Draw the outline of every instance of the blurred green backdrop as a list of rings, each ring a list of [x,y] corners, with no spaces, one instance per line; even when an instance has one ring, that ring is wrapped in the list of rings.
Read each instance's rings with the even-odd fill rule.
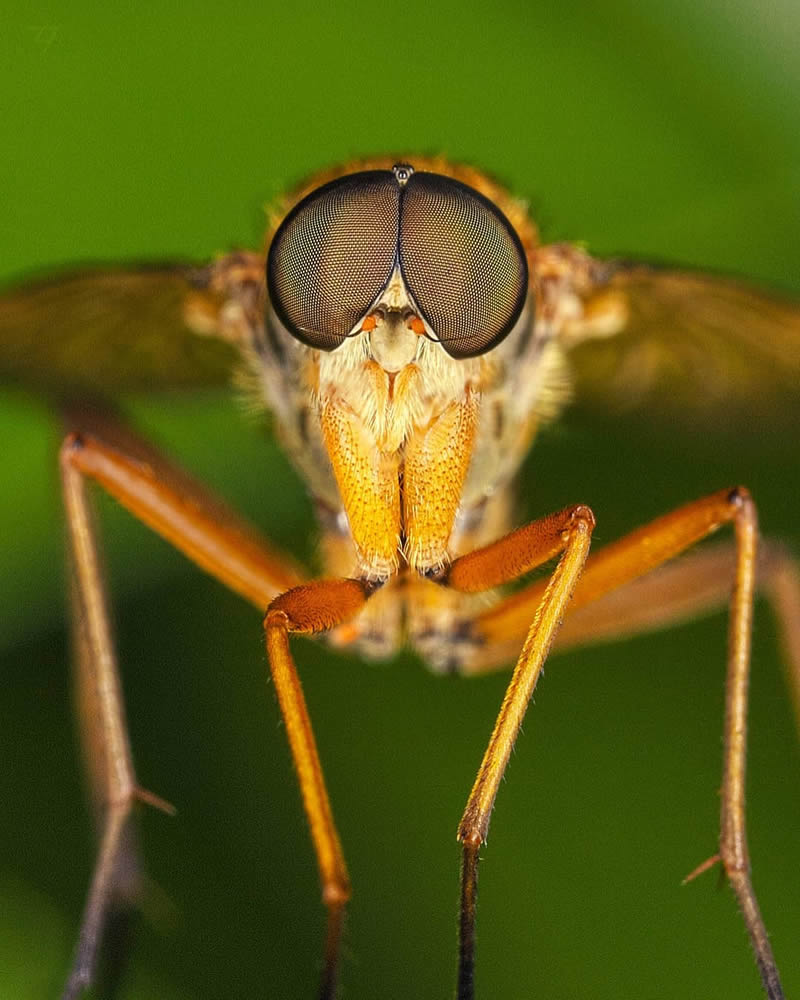
[[[71,261],[192,257],[260,243],[264,203],[302,175],[346,157],[384,150],[439,151],[486,167],[530,199],[546,237],[583,239],[597,252],[623,251],[737,272],[800,292],[800,67],[796,58],[800,13],[791,2],[556,3],[408,3],[400,4],[72,4],[30,3],[5,12],[0,41],[0,278]],[[685,889],[680,878],[715,849],[725,626],[723,615],[672,633],[563,657],[546,672],[500,795],[481,871],[478,985],[480,998],[755,998],[760,988],[734,903],[711,874]],[[144,813],[142,842],[158,889],[142,923],[122,998],[313,997],[323,921],[313,860],[262,648],[259,617],[121,514],[104,503],[120,646],[136,760],[142,782],[178,805],[177,819]],[[434,678],[411,656],[377,667],[300,642],[296,649],[355,886],[343,970],[343,998],[446,998],[453,992],[458,861],[455,828],[503,691],[505,675],[474,681]],[[0,658],[0,803],[0,999],[56,998],[70,959],[93,857],[70,716],[60,525],[54,474],[55,428],[39,402],[11,389],[0,395]],[[683,501],[736,481],[750,485],[760,503],[764,531],[797,541],[798,443],[784,434],[724,443],[651,435],[638,425],[584,423],[573,416],[542,439],[524,473],[521,510],[531,516],[580,500],[594,505],[601,542]],[[749,786],[752,854],[762,905],[790,997],[800,991],[800,762],[768,612],[760,606],[756,626]],[[273,444],[231,399],[197,398],[130,402],[140,423],[284,545],[312,557],[313,521],[304,493]]]

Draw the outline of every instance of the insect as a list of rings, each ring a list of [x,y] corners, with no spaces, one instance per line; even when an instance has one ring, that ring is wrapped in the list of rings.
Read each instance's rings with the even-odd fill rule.
[[[513,744],[550,647],[641,631],[729,601],[731,622],[728,663],[719,860],[741,906],[766,994],[784,996],[750,879],[744,820],[745,739],[751,612],[756,585],[772,595],[800,676],[800,586],[794,564],[778,546],[757,546],[757,510],[745,487],[729,484],[589,553],[596,518],[588,506],[578,503],[520,527],[512,521],[511,484],[540,427],[556,418],[572,398],[649,406],[676,419],[745,411],[754,420],[763,404],[796,406],[800,379],[800,309],[730,280],[614,260],[597,260],[573,244],[540,245],[524,206],[479,171],[435,159],[359,163],[316,177],[288,199],[270,228],[263,252],[234,252],[205,267],[159,266],[78,273],[20,287],[0,300],[0,373],[48,393],[67,423],[59,464],[74,576],[77,678],[91,783],[101,823],[100,848],[64,1000],[77,997],[93,979],[108,915],[136,898],[140,874],[133,833],[133,805],[170,806],[138,784],[133,765],[86,482],[96,483],[200,566],[263,611],[268,656],[318,864],[327,918],[320,997],[335,997],[349,878],[289,639],[311,634],[380,659],[409,642],[437,671],[476,674],[517,662],[457,832],[462,852],[457,996],[473,998],[478,855]],[[150,386],[213,384],[233,376],[242,390],[272,412],[277,435],[307,484],[319,519],[325,574],[314,580],[127,427],[109,401],[113,392]],[[551,562],[551,573],[509,594],[500,589]],[[694,545],[727,525],[734,541],[693,551]]]

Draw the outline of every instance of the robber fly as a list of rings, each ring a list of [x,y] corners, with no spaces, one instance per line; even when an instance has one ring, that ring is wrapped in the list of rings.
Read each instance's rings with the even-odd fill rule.
[[[312,634],[379,658],[411,644],[435,670],[475,674],[517,662],[457,832],[462,849],[458,997],[473,998],[478,853],[515,738],[550,647],[640,631],[726,601],[731,590],[721,827],[718,860],[741,906],[767,996],[784,996],[750,879],[744,815],[746,705],[753,592],[760,585],[773,595],[800,676],[800,588],[795,566],[781,550],[766,548],[758,557],[756,509],[745,488],[733,485],[673,511],[589,556],[595,516],[579,503],[516,529],[512,521],[512,482],[540,427],[555,419],[572,397],[602,405],[648,406],[678,419],[754,414],[765,400],[796,402],[800,380],[800,309],[731,280],[617,260],[598,260],[572,243],[541,245],[524,205],[481,172],[434,158],[356,163],[315,178],[284,202],[272,220],[263,252],[233,252],[204,267],[159,266],[80,272],[23,286],[0,299],[0,374],[48,393],[68,423],[59,458],[74,581],[78,685],[91,782],[101,821],[100,846],[73,966],[62,997],[73,1000],[92,982],[107,917],[136,897],[139,870],[130,824],[137,800],[169,807],[139,785],[134,772],[86,483],[92,480],[203,568],[262,610],[269,661],[315,850],[327,914],[321,998],[335,996],[342,921],[351,888],[289,639]],[[313,579],[123,424],[108,399],[116,392],[159,386],[212,384],[232,378],[273,415],[276,432],[310,491],[319,521],[325,575]],[[734,529],[734,542],[671,561],[726,524]],[[500,587],[555,559],[551,575],[505,595]]]

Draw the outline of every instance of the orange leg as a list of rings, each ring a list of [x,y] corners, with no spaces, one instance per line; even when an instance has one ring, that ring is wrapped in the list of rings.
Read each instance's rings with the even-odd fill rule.
[[[85,479],[94,479],[133,513],[213,575],[263,609],[275,595],[303,579],[299,571],[260,540],[256,532],[107,413],[86,409],[67,413],[70,425],[82,428],[67,435],[60,453],[61,477],[73,570],[76,619],[77,685],[88,768],[101,831],[99,851],[82,922],[76,956],[61,1000],[75,1000],[93,980],[103,931],[112,910],[132,906],[139,889],[139,866],[133,824],[133,805],[139,800],[172,811],[169,805],[138,786],[133,766],[103,579]],[[282,709],[294,702],[280,695],[286,685],[277,683]],[[287,712],[287,728],[291,734],[298,721]],[[314,743],[306,717],[306,742]],[[339,935],[329,930],[329,940]]]
[[[354,616],[363,606],[372,590],[368,584],[353,578],[315,581],[286,592],[271,603],[264,620],[268,657],[293,757],[322,882],[324,902],[328,909],[328,925],[320,1000],[330,1000],[335,996],[339,948],[345,907],[350,895],[350,883],[337,831],[334,822],[302,689],[289,648],[289,634],[312,634],[327,630]]]
[[[458,1000],[472,1000],[474,993],[474,935],[477,888],[478,851],[486,839],[493,804],[518,732],[541,670],[587,557],[594,523],[592,512],[586,506],[576,506],[531,524],[482,549],[464,556],[453,563],[444,581],[458,591],[472,592],[493,587],[522,574],[563,552],[548,583],[532,621],[458,829],[458,838],[463,845],[461,888]]]
[[[629,582],[589,603],[569,612],[556,644],[559,650],[602,641],[608,641],[658,630],[711,613],[727,605],[736,566],[736,548],[733,542],[722,542],[702,547]],[[769,601],[779,627],[787,661],[800,680],[800,572],[796,563],[782,544],[761,538],[756,567],[756,587]]]
[[[606,596],[655,569],[727,523],[733,523],[735,534],[726,691],[724,771],[721,794],[720,859],[738,900],[753,945],[764,988],[770,1000],[780,1000],[784,995],[750,878],[745,821],[746,719],[753,598],[756,578],[757,514],[746,489],[720,491],[659,518],[589,558],[574,591],[570,609],[578,616],[583,607],[589,623],[592,601],[601,606]],[[458,833],[466,848],[462,876],[462,939],[459,1000],[470,1000],[474,902],[476,893],[477,851],[488,826],[488,811],[475,805],[483,774],[491,775],[494,791],[507,761],[507,752],[496,749],[495,739],[529,644],[546,652],[553,633],[536,634],[544,606],[553,589],[553,579],[533,585],[478,616],[472,624],[474,638],[503,645],[514,634],[518,634],[523,615],[534,618],[482,766]],[[449,581],[459,589],[479,590],[481,574],[488,588],[502,581],[505,554],[511,572],[528,570],[528,560],[506,551],[520,534],[514,533],[498,543],[454,563]],[[775,601],[788,619],[798,607],[797,576],[785,560],[774,556],[778,561],[770,576]],[[474,565],[478,571],[468,588],[460,586],[459,564]],[[668,592],[676,580],[665,575],[655,586]],[[787,629],[787,646],[797,642],[796,626]],[[705,598],[718,596],[715,588],[706,586]],[[579,624],[572,637],[586,634]],[[630,620],[636,625],[637,612],[630,611]],[[673,597],[675,609],[681,604],[677,595]]]
[[[576,608],[571,605],[553,646],[554,653],[580,646],[618,640],[694,620],[727,606],[736,566],[736,545],[731,542],[721,542],[684,554],[680,558],[633,578],[589,603]],[[797,728],[800,733],[800,568],[784,546],[772,540],[762,540],[759,547],[756,574],[756,587],[770,602],[780,634],[788,685],[794,706]],[[524,639],[530,619],[541,599],[545,585],[539,581],[506,599],[469,622],[469,633],[478,644],[459,669],[468,676],[506,667]],[[595,556],[589,556],[587,571],[592,567]]]
[[[125,911],[134,905],[139,889],[140,868],[132,821],[133,806],[138,799],[172,811],[170,806],[138,786],[133,768],[116,659],[110,629],[102,573],[95,543],[91,510],[81,475],[72,468],[67,453],[62,451],[61,473],[73,572],[73,604],[76,620],[77,691],[83,724],[82,733],[95,806],[101,829],[100,846],[71,972],[61,1000],[75,1000],[93,980],[101,937],[110,910]]]
[[[107,413],[80,410],[76,418],[70,414],[72,434],[66,440],[62,451],[71,466],[100,485],[133,515],[158,533],[195,563],[262,611],[276,594],[302,582],[305,575],[287,555],[274,551],[257,531],[185,472],[170,462],[129,428]]]
[[[692,619],[725,606],[730,598],[731,583],[736,571],[736,545],[722,543],[698,550],[679,560],[633,580],[568,614],[555,645],[558,651],[587,643],[614,639],[658,629]],[[793,704],[797,728],[800,733],[800,568],[782,544],[763,539],[760,543],[756,569],[756,587],[769,601],[779,631],[788,688]]]

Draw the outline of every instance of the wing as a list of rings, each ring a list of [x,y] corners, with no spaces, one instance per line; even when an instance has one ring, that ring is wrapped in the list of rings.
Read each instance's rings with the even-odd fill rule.
[[[580,319],[564,321],[560,337],[573,367],[576,400],[590,407],[619,412],[646,409],[661,417],[693,425],[702,419],[704,427],[741,427],[765,417],[780,423],[800,422],[800,303],[730,278],[628,262],[595,260],[573,249],[573,287],[581,302]]]
[[[24,284],[0,296],[0,380],[62,394],[89,392],[95,395],[173,387],[205,386],[225,383],[241,349],[236,324],[221,321],[226,307],[242,292],[241,276],[243,259],[263,285],[263,265],[258,255],[233,255],[205,268],[170,265],[77,272]]]

